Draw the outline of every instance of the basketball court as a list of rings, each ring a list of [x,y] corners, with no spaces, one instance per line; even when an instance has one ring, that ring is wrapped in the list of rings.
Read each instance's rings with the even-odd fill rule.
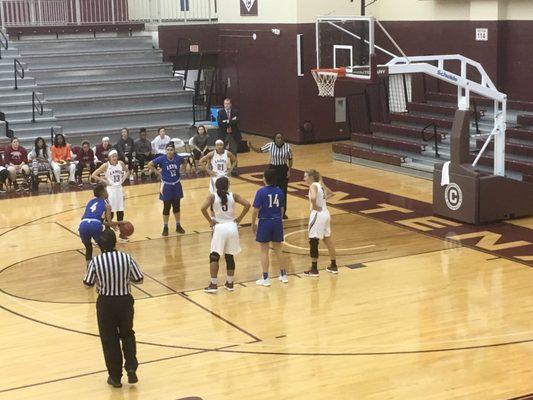
[[[210,229],[199,208],[208,195],[209,177],[193,174],[181,179],[185,196],[181,204],[181,223],[187,234],[161,237],[160,182],[125,185],[126,217],[136,228],[128,243],[118,243],[117,249],[133,255],[145,277],[143,285],[132,284],[140,383],[113,389],[105,383],[107,376],[99,338],[95,305],[98,294],[82,285],[86,264],[77,226],[92,192],[88,190],[30,196],[13,196],[0,200],[0,353],[0,399],[107,399],[149,400],[204,399],[533,399],[533,217],[526,212],[532,185],[515,179],[506,153],[507,95],[499,91],[481,63],[459,54],[409,54],[378,19],[353,13],[314,14],[315,39],[312,65],[308,65],[308,50],[290,54],[313,87],[314,103],[331,119],[348,116],[359,102],[349,104],[350,90],[362,87],[370,107],[385,95],[390,107],[407,108],[415,94],[416,76],[426,75],[453,87],[455,113],[446,134],[450,143],[449,164],[435,167],[429,177],[367,162],[353,162],[361,153],[342,152],[349,144],[328,138],[312,144],[291,144],[294,158],[288,190],[288,219],[284,221],[283,260],[290,282],[283,285],[274,273],[271,287],[259,287],[255,282],[261,273],[258,246],[251,228],[251,212],[239,226],[242,252],[236,256],[235,292],[203,293],[209,278]],[[309,265],[309,186],[303,182],[304,172],[312,168],[318,170],[333,194],[328,200],[339,275],[327,274],[325,268],[329,261],[326,248],[320,245],[319,279],[303,276]],[[260,187],[268,156],[245,153],[239,155],[239,177],[232,177],[230,190],[251,202]],[[488,99],[491,118],[475,158],[463,154],[465,136],[471,128],[472,102]],[[243,137],[258,147],[268,140],[260,132]],[[492,157],[479,176],[470,174],[490,151]],[[254,1],[240,5],[253,13]],[[219,280],[225,279],[225,264],[221,263]],[[253,85],[241,76],[239,86]],[[305,42],[295,36],[297,50]]]

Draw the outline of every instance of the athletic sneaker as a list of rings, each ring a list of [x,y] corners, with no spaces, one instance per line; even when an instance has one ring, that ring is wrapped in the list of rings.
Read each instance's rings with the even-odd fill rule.
[[[224,286],[224,287],[227,291],[232,292],[234,291],[234,282],[230,283],[226,281],[225,285]]]
[[[319,277],[319,271],[316,269],[311,269],[309,270],[304,272],[304,276],[311,277]]]
[[[185,231],[179,223],[176,227],[176,232],[180,234],[185,234]]]
[[[261,279],[256,280],[256,284],[260,286],[264,286],[267,287],[271,286],[271,282],[269,278],[265,279],[261,278]]]
[[[280,275],[278,278],[280,282],[284,283],[288,283],[289,281],[287,275]]]
[[[162,233],[162,236],[168,236],[169,233],[168,226],[164,226]]]
[[[216,284],[210,283],[208,287],[204,288],[204,292],[207,293],[216,293],[218,290],[218,286]]]
[[[326,270],[328,272],[335,275],[338,274],[338,267],[336,266],[331,265],[327,267]]]
[[[128,371],[127,370],[128,382],[128,383],[133,384],[138,382],[138,378],[136,374],[136,371],[132,370]]]

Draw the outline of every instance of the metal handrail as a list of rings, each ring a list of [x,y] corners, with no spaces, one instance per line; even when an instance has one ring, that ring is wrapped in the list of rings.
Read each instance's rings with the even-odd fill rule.
[[[0,59],[2,59],[2,47],[6,50],[8,50],[9,46],[8,38],[7,37],[1,29],[0,31]]]
[[[38,114],[42,116],[44,113],[44,109],[43,105],[41,101],[38,97],[36,92],[34,90],[32,93],[32,123],[36,123],[35,117],[35,113],[37,109]]]
[[[14,90],[18,90],[18,77],[20,77],[22,79],[24,79],[25,73],[24,68],[20,62],[16,59],[14,59],[14,79],[15,81]],[[21,72],[17,69],[17,65],[21,68]]]
[[[438,138],[439,136],[437,132],[437,126],[438,125],[433,122],[427,125],[421,130],[422,140],[425,142],[431,141],[429,140],[434,139],[435,157],[440,159],[440,155],[438,149]],[[426,130],[430,127],[433,127],[433,135],[429,137],[426,138],[425,134]]]
[[[54,127],[52,126],[50,129],[51,143],[54,143],[54,139],[55,135]]]

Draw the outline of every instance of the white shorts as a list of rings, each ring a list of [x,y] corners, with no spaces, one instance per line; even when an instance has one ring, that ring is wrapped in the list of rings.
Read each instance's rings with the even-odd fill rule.
[[[211,242],[211,252],[216,252],[221,256],[226,254],[229,255],[233,255],[237,254],[241,251],[239,238],[238,227],[235,222],[228,222],[224,223],[221,223],[214,226],[213,234]]]
[[[124,195],[122,186],[107,186],[108,197],[108,201],[111,207],[112,212],[124,211]]]
[[[329,211],[327,209],[320,212],[316,211],[312,211],[310,215],[308,230],[308,237],[311,238],[323,239],[325,237],[331,237],[331,228],[330,223],[331,219]]]
[[[229,177],[225,175],[219,175],[221,176],[211,177],[210,182],[209,190],[211,194],[216,194],[217,189],[216,188],[216,182],[218,178],[222,176],[226,176],[229,180]]]

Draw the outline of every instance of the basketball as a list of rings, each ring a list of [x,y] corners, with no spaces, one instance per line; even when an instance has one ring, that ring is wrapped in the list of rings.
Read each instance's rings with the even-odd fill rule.
[[[121,235],[128,237],[132,235],[134,232],[134,227],[132,223],[130,222],[126,222],[120,225],[119,226],[119,227]]]

